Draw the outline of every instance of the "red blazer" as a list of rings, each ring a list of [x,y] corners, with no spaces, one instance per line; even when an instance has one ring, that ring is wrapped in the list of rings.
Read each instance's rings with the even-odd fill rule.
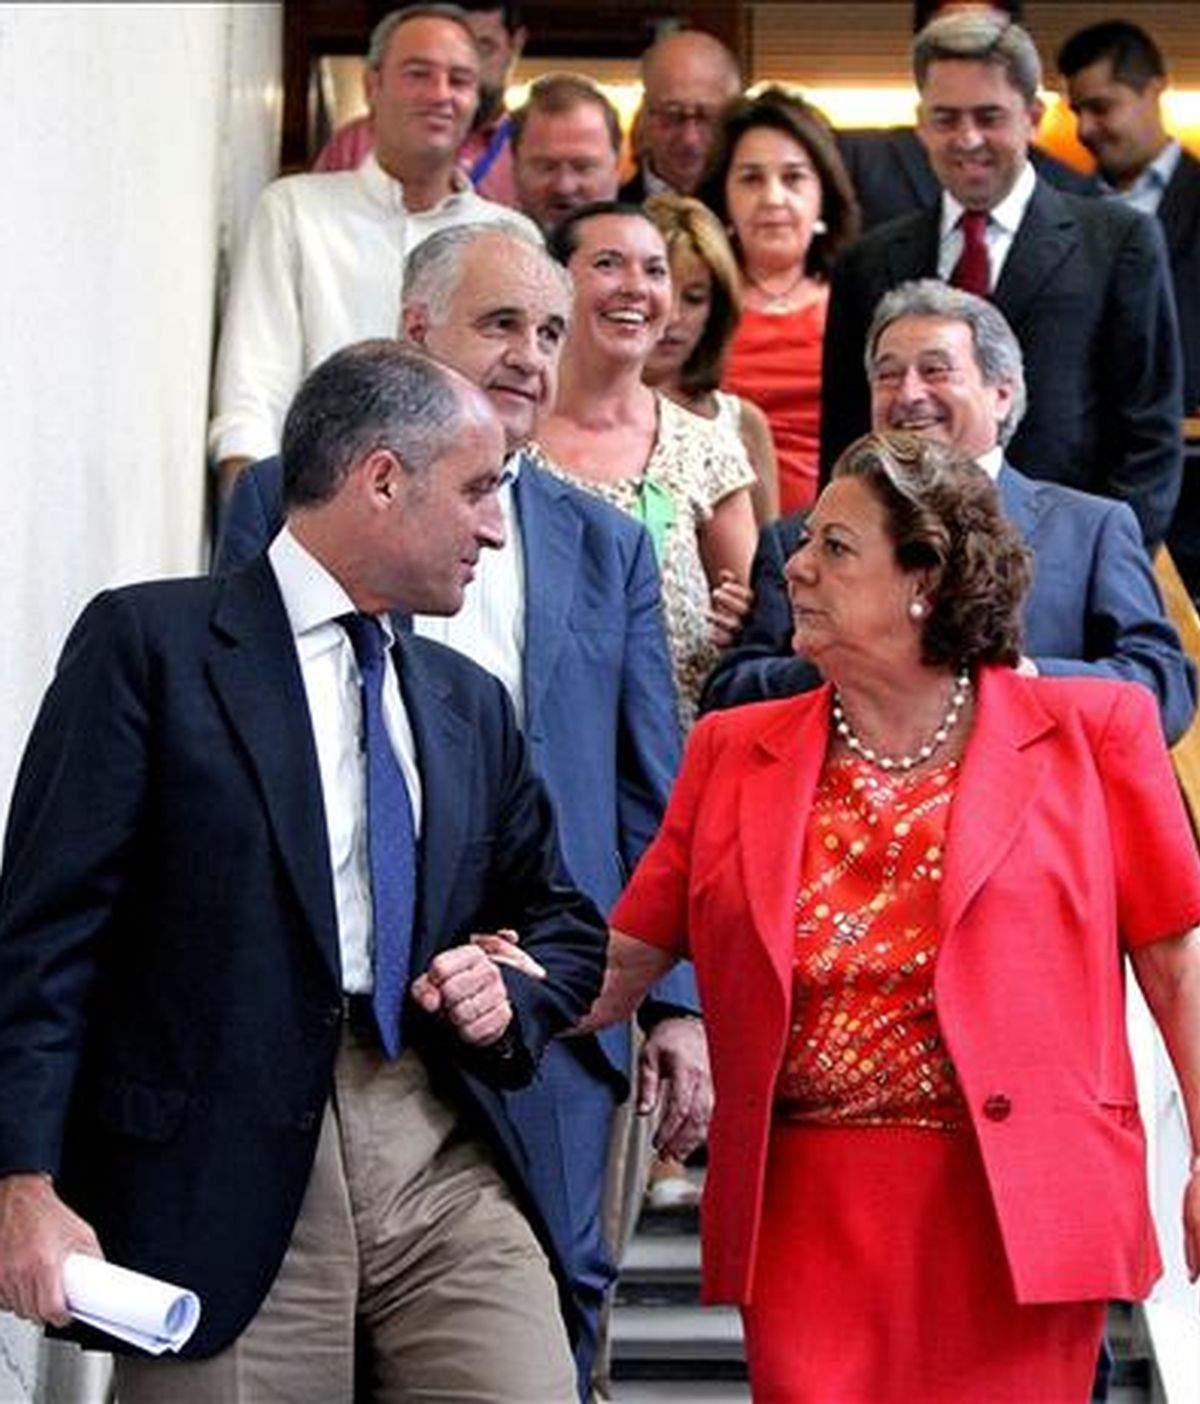
[[[1122,949],[1181,932],[1200,921],[1200,865],[1149,692],[1136,684],[1085,678],[1025,679],[1005,669],[984,669],[979,682],[978,704],[949,819],[939,917],[941,944],[934,984],[938,1014],[978,1138],[1019,1301],[1142,1297],[1162,1270],[1146,1190],[1145,1147],[1125,1033]],[[784,1055],[792,990],[793,909],[807,818],[828,742],[829,688],[710,715],[694,731],[664,824],[611,917],[613,927],[695,961],[717,1092],[702,1221],[705,1299],[746,1301],[752,1281],[776,1078]]]

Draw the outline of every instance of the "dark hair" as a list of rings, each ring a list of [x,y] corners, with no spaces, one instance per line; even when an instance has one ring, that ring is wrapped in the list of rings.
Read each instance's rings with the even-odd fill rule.
[[[588,203],[570,212],[547,236],[547,249],[551,256],[566,267],[578,246],[580,226],[593,218],[607,215],[642,219],[657,231],[657,226],[640,204],[618,200],[602,200]]]
[[[418,350],[390,339],[359,342],[336,352],[311,371],[300,386],[285,419],[282,438],[283,500],[285,509],[318,505],[334,497],[354,465],[380,448],[391,449],[409,473],[425,473],[455,437],[461,418],[460,395],[447,369]]]
[[[500,11],[503,27],[511,34],[521,27],[523,20],[521,5],[515,0],[457,0],[459,7],[466,12],[478,12],[485,13]]]
[[[826,227],[823,233],[814,233],[806,259],[806,269],[812,274],[828,277],[839,249],[856,237],[859,227],[859,206],[827,119],[812,105],[781,87],[771,86],[753,97],[736,97],[723,110],[715,132],[708,164],[696,194],[728,228],[729,220],[725,188],[737,145],[749,131],[760,128],[777,130],[792,138],[804,149],[816,168],[822,191],[820,216]]]
[[[590,79],[583,75],[566,72],[544,74],[530,85],[526,99],[511,115],[511,143],[514,154],[518,150],[528,118],[535,112],[551,115],[561,115],[572,111],[580,105],[591,104],[602,111],[614,153],[620,155],[622,136],[619,114],[602,90]]]
[[[939,14],[948,0],[914,0],[913,11],[913,34],[918,33],[928,23]],[[990,6],[1007,14],[1014,23],[1023,23],[1024,15],[1024,7],[1023,0],[987,0]]]
[[[932,666],[972,667],[983,663],[1017,664],[1021,654],[1021,610],[1032,576],[1031,553],[1002,512],[995,484],[975,462],[942,445],[911,434],[871,433],[850,444],[834,466],[832,478],[859,477],[868,485],[884,509],[898,564],[902,570],[929,573],[931,608],[922,627],[922,660]]]
[[[1166,77],[1166,69],[1161,51],[1151,36],[1138,26],[1126,20],[1113,20],[1093,24],[1074,33],[1060,47],[1057,57],[1057,68],[1066,77],[1072,77],[1081,70],[1103,60],[1110,64],[1113,79],[1141,93],[1152,79]]]

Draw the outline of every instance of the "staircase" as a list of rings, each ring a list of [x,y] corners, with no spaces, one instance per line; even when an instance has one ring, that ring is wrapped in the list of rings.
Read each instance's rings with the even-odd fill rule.
[[[613,1320],[613,1404],[748,1404],[750,1397],[742,1349],[740,1316],[735,1308],[698,1306],[700,1255],[696,1210],[644,1211],[621,1271]],[[1119,1303],[1110,1309],[1108,1331],[1115,1358],[1107,1404],[1168,1404],[1156,1374],[1140,1310]]]
[[[750,1397],[742,1348],[741,1323],[736,1307],[699,1307],[700,1250],[696,1209],[661,1211],[645,1208],[622,1267],[613,1319],[613,1383],[615,1404],[746,1404]]]

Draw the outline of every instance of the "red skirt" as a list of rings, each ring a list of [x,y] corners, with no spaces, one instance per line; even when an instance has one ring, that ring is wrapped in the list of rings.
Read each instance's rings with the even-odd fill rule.
[[[752,1393],[757,1404],[1075,1404],[1088,1401],[1107,1310],[1104,1302],[1018,1305],[975,1138],[969,1129],[954,1133],[908,1128],[824,1128],[777,1122],[772,1132],[765,1203],[751,1301],[743,1310]]]

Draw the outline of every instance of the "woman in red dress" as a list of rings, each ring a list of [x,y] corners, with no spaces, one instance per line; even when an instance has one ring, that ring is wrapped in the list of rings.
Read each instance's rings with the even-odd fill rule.
[[[1083,1403],[1088,1397],[1108,1299],[1143,1297],[1161,1270],[1145,1185],[1144,1143],[1124,1029],[1123,956],[1129,958],[1176,1065],[1194,1145],[1200,1141],[1200,865],[1148,691],[1133,683],[1019,676],[1018,607],[1029,577],[1028,559],[982,471],[937,445],[902,436],[869,436],[847,450],[809,519],[809,537],[787,565],[797,644],[829,680],[812,694],[711,715],[694,732],[664,824],[614,913],[608,980],[590,1022],[618,1017],[675,958],[695,960],[717,1092],[702,1220],[705,1297],[742,1304],[753,1395],[760,1400],[852,1404]],[[1183,1206],[1189,1269],[1200,1270],[1200,1157]]]
[[[742,315],[725,363],[722,388],[758,405],[767,417],[777,455],[781,511],[785,514],[810,505],[816,494],[819,451],[822,348],[829,292],[828,277],[838,250],[858,232],[858,205],[829,127],[818,110],[780,88],[770,88],[751,98],[736,99],[722,114],[709,170],[698,196],[729,228],[742,278]]]

